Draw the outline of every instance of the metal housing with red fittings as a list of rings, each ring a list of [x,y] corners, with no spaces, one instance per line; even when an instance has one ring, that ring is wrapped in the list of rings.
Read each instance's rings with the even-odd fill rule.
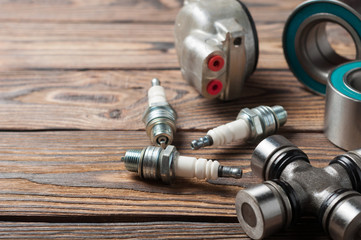
[[[176,19],[175,28],[175,44],[180,65],[183,76],[190,83],[206,98],[218,98],[222,100],[229,100],[236,99],[242,96],[242,91],[245,80],[253,73],[256,67],[258,58],[258,41],[257,34],[253,20],[248,10],[244,4],[237,0],[186,0]]]

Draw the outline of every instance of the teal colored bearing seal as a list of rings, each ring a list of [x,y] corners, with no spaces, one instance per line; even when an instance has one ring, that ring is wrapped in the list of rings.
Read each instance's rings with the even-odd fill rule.
[[[305,59],[300,58],[297,51],[299,51],[300,46],[296,46],[296,36],[301,25],[310,18],[318,14],[320,18],[322,18],[322,13],[328,16],[323,22],[330,22],[330,16],[336,19],[342,19],[345,24],[349,25],[353,32],[352,37],[354,41],[358,52],[356,58],[360,60],[361,57],[359,53],[361,47],[356,43],[361,42],[361,15],[354,9],[345,3],[343,3],[348,1],[322,0],[313,0],[302,4],[294,11],[287,21],[283,34],[283,46],[285,57],[291,70],[297,79],[304,84],[311,90],[321,94],[326,94],[326,87],[327,79],[316,79],[309,74],[309,69],[305,69],[304,65],[306,65],[299,61],[305,61]],[[330,69],[327,69],[326,75],[331,73],[332,70],[340,64],[336,64],[334,66],[330,66]],[[350,61],[345,59],[339,63],[341,64]],[[323,19],[318,19],[318,23]],[[327,61],[327,57],[325,57],[325,61]],[[359,1],[353,1],[354,3]],[[359,4],[361,5],[361,0]]]
[[[361,61],[354,61],[356,62],[351,62],[340,66],[333,71],[330,77],[330,82],[335,89],[339,92],[348,97],[352,99],[355,99],[361,101],[361,93],[356,90],[352,89],[351,87],[346,84],[347,78],[346,80],[347,74],[348,74],[354,71],[361,71]],[[356,80],[361,82],[361,78]]]

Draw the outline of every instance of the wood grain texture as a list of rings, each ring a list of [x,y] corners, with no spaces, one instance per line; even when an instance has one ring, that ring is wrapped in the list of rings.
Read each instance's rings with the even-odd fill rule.
[[[41,223],[12,222],[0,224],[0,239],[15,239],[34,238],[38,239],[49,238],[49,236],[56,236],[57,239],[70,239],[84,238],[91,239],[95,238],[108,239],[250,239],[244,233],[237,223],[226,223],[220,222],[216,223],[198,222],[183,222],[157,221],[159,222],[121,223]],[[307,219],[298,224],[290,230],[267,239],[273,240],[288,239],[294,239],[298,240],[307,239],[327,240],[328,239],[319,228],[317,221]],[[303,231],[306,227],[309,231]]]
[[[176,13],[179,11],[180,3],[174,0],[170,1],[153,0],[145,1],[85,1],[76,0],[72,1],[40,1],[35,4],[30,1],[3,1],[0,16],[1,27],[0,32],[0,70],[39,69],[107,69],[111,68],[122,69],[173,69],[179,67],[174,46],[174,38],[173,27]],[[246,1],[250,8],[256,22],[260,40],[260,53],[259,68],[287,68],[283,55],[281,40],[284,23],[290,13],[301,1],[264,2],[265,1]],[[16,9],[15,13],[7,9]]]
[[[220,179],[209,183],[202,181],[181,179],[171,186],[150,182],[141,181],[136,175],[125,170],[120,158],[128,149],[145,147],[149,144],[144,132],[132,131],[83,131],[79,132],[69,131],[59,131],[55,132],[40,132],[26,133],[16,132],[0,134],[0,216],[97,216],[142,214],[166,216],[178,215],[185,216],[200,216],[235,217],[234,199],[237,192],[243,188],[262,181],[251,174],[249,163],[254,146],[245,145],[241,146],[235,144],[218,148],[205,149],[198,151],[190,150],[189,143],[192,139],[199,137],[199,133],[181,133],[177,135],[175,144],[182,155],[199,157],[218,160],[224,165],[233,166],[241,166],[244,170],[244,176],[241,180],[227,179]],[[331,159],[342,152],[330,144],[322,134],[286,134],[287,137],[307,153],[315,166],[323,167],[328,164]],[[325,152],[320,154],[320,149]]]
[[[323,131],[324,98],[305,91],[304,87],[294,79],[291,73],[287,71],[271,71],[265,70],[256,72],[247,83],[244,91],[244,95],[240,100],[229,102],[221,102],[217,100],[209,100],[200,96],[198,92],[183,79],[179,71],[38,71],[0,72],[0,129],[9,130],[59,129],[106,130],[144,130],[142,115],[147,107],[147,92],[150,86],[150,80],[154,77],[158,77],[165,88],[169,103],[175,108],[179,117],[177,122],[178,130],[197,130],[204,131],[234,120],[241,109],[245,107],[254,107],[261,104],[268,105],[283,105],[289,114],[289,119],[283,131]]]
[[[173,31],[175,16],[179,9],[180,5],[179,1],[162,1],[158,0],[144,1],[85,1],[40,1],[34,4],[30,1],[6,1],[0,6],[4,9],[0,15],[0,70],[69,69],[77,70],[82,69],[178,69],[179,65],[174,47],[174,35]],[[278,1],[281,3],[266,2],[260,0],[255,2],[246,0],[254,17],[257,26],[260,43],[259,69],[289,69],[284,59],[281,38],[285,21],[292,10],[302,1]],[[345,45],[343,41],[334,41],[335,48],[342,49],[349,46],[352,42]],[[7,11],[8,8],[17,8],[16,14],[11,11]]]
[[[55,0],[51,1],[41,0],[34,2],[25,0],[21,1],[1,0],[0,3],[2,10],[0,13],[0,21],[29,22],[90,22],[112,22],[116,23],[123,22],[129,23],[133,22],[152,23],[173,23],[177,13],[182,5],[183,0],[149,0],[145,1],[141,0],[90,0],[86,1],[80,0],[66,0],[68,1]],[[284,1],[243,0],[250,10],[256,21],[265,22],[272,22],[282,21],[287,18],[290,10],[302,2],[302,0]]]
[[[161,24],[123,23],[116,24],[112,23],[61,23],[5,22],[1,24],[0,33],[0,70],[15,70],[70,69],[74,70],[85,69],[173,69],[179,67],[174,44],[173,23]],[[258,68],[288,68],[283,56],[281,39],[283,23],[273,23],[269,25],[262,25],[258,27],[260,42],[260,54]]]
[[[235,196],[239,190],[262,182],[250,172],[250,158],[255,145],[240,145],[236,143],[221,147],[192,151],[189,146],[191,140],[202,137],[208,129],[234,120],[241,108],[262,105],[283,105],[289,113],[288,124],[279,131],[308,154],[314,166],[324,167],[337,155],[344,152],[331,144],[323,134],[324,98],[306,91],[289,70],[283,55],[281,38],[285,21],[294,8],[303,1],[245,0],[257,25],[260,42],[259,67],[246,84],[244,96],[237,101],[225,102],[204,99],[181,76],[174,46],[173,22],[181,6],[182,0],[36,0],[0,0],[0,218],[0,239],[72,239],[77,238],[148,239],[248,239],[237,222],[234,203]],[[244,178],[239,180],[229,179],[206,181],[179,179],[171,186],[141,180],[133,173],[126,171],[120,160],[126,150],[148,146],[149,142],[140,119],[147,105],[146,93],[153,77],[159,78],[165,88],[169,101],[178,113],[178,129],[174,143],[182,155],[214,159],[228,166],[240,166],[244,171]],[[278,240],[293,239],[328,239],[315,219],[306,218],[286,231],[269,238]],[[350,55],[352,42],[339,37],[338,29],[331,33],[333,48]]]

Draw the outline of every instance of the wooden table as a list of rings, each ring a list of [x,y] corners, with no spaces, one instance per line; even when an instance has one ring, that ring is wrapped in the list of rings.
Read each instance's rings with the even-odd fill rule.
[[[0,238],[165,238],[191,239],[218,238],[248,239],[236,220],[234,201],[236,193],[241,189],[262,181],[251,174],[249,159],[255,146],[234,144],[192,152],[189,146],[190,141],[204,135],[208,129],[234,120],[241,108],[262,105],[283,105],[289,113],[289,121],[280,132],[307,153],[315,166],[322,167],[327,165],[331,159],[344,151],[333,146],[323,135],[324,98],[310,93],[293,76],[284,60],[281,39],[284,23],[292,10],[302,1],[245,0],[256,22],[260,40],[260,55],[258,69],[245,85],[247,89],[241,99],[231,102],[204,99],[181,76],[174,47],[173,24],[182,0],[95,0],[11,1],[1,0],[0,5],[0,206]],[[245,170],[244,178],[240,180],[223,179],[215,181],[178,180],[173,186],[145,182],[126,170],[120,159],[127,149],[149,146],[141,117],[147,105],[147,91],[153,77],[159,78],[165,88],[169,101],[179,114],[178,129],[174,142],[181,154],[218,160],[225,165],[239,165]],[[270,239],[328,239],[315,219],[303,219],[296,226]]]

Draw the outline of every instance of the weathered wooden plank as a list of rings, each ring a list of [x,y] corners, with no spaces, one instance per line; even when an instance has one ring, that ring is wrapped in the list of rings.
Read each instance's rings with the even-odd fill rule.
[[[143,24],[128,24],[124,23],[118,24],[103,23],[98,24],[50,23],[10,23],[1,23],[0,34],[0,70],[39,69],[83,69],[87,68],[100,69],[121,68],[125,69],[162,68],[171,68],[178,67],[173,41],[173,25],[155,24],[151,25]]]
[[[150,144],[143,131],[73,131],[67,132],[4,132],[0,134],[0,216],[90,216],[127,215],[178,216],[207,216],[230,217],[235,216],[234,199],[237,192],[241,189],[262,181],[251,174],[249,162],[254,146],[233,144],[228,146],[194,151],[190,149],[189,142],[200,134],[185,131],[176,135],[175,144],[182,155],[199,157],[219,160],[222,164],[230,166],[241,166],[244,170],[244,178],[239,180],[229,179],[221,179],[208,183],[203,181],[180,179],[170,186],[151,182],[140,181],[136,174],[126,171],[120,160],[125,151],[131,148],[141,148]],[[308,154],[313,163],[317,166],[325,166],[334,157],[342,152],[327,141],[322,134],[311,134],[294,133],[285,135]]]
[[[248,82],[242,98],[236,101],[228,102],[221,102],[217,100],[209,100],[200,96],[197,91],[183,79],[179,71],[38,71],[0,72],[0,129],[30,130],[35,129],[96,129],[141,130],[145,128],[141,118],[147,106],[147,91],[150,86],[150,79],[157,76],[165,87],[169,101],[178,113],[179,117],[177,126],[181,130],[197,129],[203,131],[234,120],[241,108],[262,105],[282,105],[289,111],[289,120],[283,131],[321,131],[323,127],[324,98],[313,94],[305,90],[301,84],[296,81],[289,71],[268,71],[256,71]]]
[[[173,24],[116,24],[102,23],[90,24],[60,23],[19,23],[7,22],[1,24],[0,33],[0,70],[43,69],[109,69],[113,68],[120,69],[166,69],[179,67],[174,45]],[[281,37],[283,25],[279,23],[268,25],[259,25],[260,49],[259,68],[287,68],[283,55],[281,43]]]
[[[145,1],[139,0],[93,0],[89,1],[77,0],[63,1],[59,0],[55,1],[50,1],[42,0],[34,2],[30,1],[14,1],[2,0],[0,3],[2,11],[0,13],[0,21],[11,21],[58,22],[142,22],[146,23],[153,22],[173,22],[178,11],[182,4],[183,0],[149,0]],[[303,0],[281,1],[245,0],[243,2],[248,6],[256,21],[283,21],[288,15],[291,10]]]
[[[0,20],[1,24],[0,33],[0,69],[90,69],[107,69],[111,68],[132,69],[141,69],[178,68],[178,62],[174,48],[173,27],[173,22],[180,5],[179,1],[85,1],[75,0],[73,1],[40,1],[35,4],[28,1],[2,1],[1,6]],[[283,23],[290,11],[301,1],[297,0],[290,3],[283,1],[278,1],[263,3],[259,1],[255,2],[249,1],[252,12],[258,14],[255,19],[264,17],[263,21],[257,21],[257,28],[259,33],[261,54],[258,68],[288,68],[282,56],[281,39]],[[163,22],[166,15],[171,17],[164,23],[154,23],[153,20]]]
[[[65,223],[3,222],[0,225],[0,239],[15,239],[34,238],[39,239],[53,237],[60,239],[90,238],[113,239],[250,239],[243,232],[238,223],[226,223],[220,222],[216,223],[198,222],[190,222],[152,221],[154,222],[132,223]],[[324,235],[316,220],[307,219],[302,221],[294,227],[286,232],[277,234],[269,239],[312,239],[323,240],[330,239]]]
[[[179,67],[174,44],[173,24],[127,24],[123,23],[115,24],[105,23],[85,24],[67,23],[22,23],[7,22],[1,24],[0,33],[0,70],[45,69],[160,69],[174,69]],[[283,31],[283,23],[257,24],[259,36],[260,52],[258,69],[289,69],[284,59],[281,36]],[[346,41],[333,39],[335,49],[343,49],[346,55],[351,55],[356,51],[352,47],[352,40]]]
[[[5,8],[0,15],[0,23],[3,14],[7,15],[12,14],[22,21],[5,21],[1,23],[0,34],[0,70],[39,69],[107,69],[111,68],[122,69],[167,69],[179,67],[174,46],[173,21],[162,23],[154,23],[150,20],[143,22],[133,22],[132,18],[134,11],[141,9],[149,14],[136,14],[136,16],[147,16],[152,15],[155,20],[163,21],[164,12],[170,11],[173,20],[179,2],[173,1],[127,1],[114,3],[94,1],[87,3],[80,1],[56,1],[54,6],[52,2],[42,1],[37,4],[19,1],[20,2],[4,2]],[[254,12],[266,18],[262,21],[256,21],[259,35],[260,49],[259,68],[280,69],[287,69],[287,65],[284,59],[281,39],[283,28],[286,17],[300,1],[289,2],[281,1],[275,3],[250,3]],[[68,22],[46,21],[47,18],[57,19],[62,16],[72,19],[72,16],[79,16],[71,11],[89,12],[101,18],[108,17],[109,22]],[[347,47],[346,56],[356,52],[350,47],[352,40],[346,42],[342,41],[335,41],[335,48],[343,49]],[[112,19],[113,11],[118,11],[119,7],[123,9],[119,15],[126,17],[129,21],[118,21]],[[26,21],[32,19],[31,16],[45,17],[43,21]],[[82,9],[93,9],[100,6],[100,13]],[[10,10],[17,8],[16,15]],[[28,10],[30,14],[19,15]],[[160,11],[158,16],[153,11]],[[71,9],[69,12],[63,9]],[[122,15],[123,11],[128,13]],[[43,10],[47,14],[42,14]],[[287,11],[283,15],[282,11]]]
[[[240,145],[236,143],[223,147],[192,151],[189,146],[190,141],[203,135],[207,129],[233,120],[241,108],[277,104],[285,106],[289,114],[289,121],[281,132],[307,153],[315,166],[323,167],[335,156],[343,152],[331,144],[322,133],[323,123],[324,99],[305,91],[288,70],[283,55],[281,39],[284,21],[301,0],[283,1],[245,0],[257,24],[260,40],[260,58],[258,69],[247,84],[244,97],[237,101],[225,102],[204,99],[181,78],[173,43],[173,22],[182,0],[120,0],[16,1],[0,0],[0,129],[13,132],[0,132],[0,238],[14,239],[55,237],[60,239],[79,238],[157,238],[166,239],[213,238],[248,239],[240,228],[235,216],[234,197],[239,190],[262,181],[251,174],[249,163],[254,145]],[[147,104],[146,93],[152,77],[159,77],[166,89],[169,101],[179,113],[178,131],[174,143],[182,155],[215,159],[228,166],[241,166],[245,174],[242,180],[222,179],[216,181],[178,180],[171,186],[142,181],[132,173],[125,170],[120,158],[127,149],[147,146],[149,141],[144,131],[141,116]],[[269,239],[328,239],[315,220],[306,219],[289,231],[277,235]],[[349,42],[337,40],[337,34],[331,34],[333,47],[350,54]],[[52,131],[50,129],[117,130],[123,131]],[[23,130],[50,130],[46,131],[19,132]]]

